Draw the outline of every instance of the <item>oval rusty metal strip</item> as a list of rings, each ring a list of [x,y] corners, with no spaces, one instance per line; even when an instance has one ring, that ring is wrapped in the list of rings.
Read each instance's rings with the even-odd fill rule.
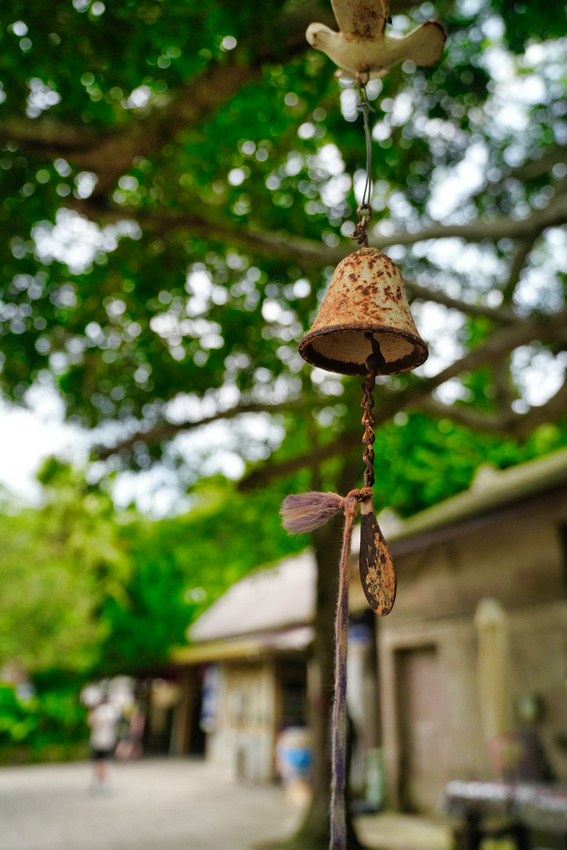
[[[361,581],[365,595],[371,607],[378,616],[385,616],[390,612],[394,603],[396,592],[396,577],[393,559],[380,528],[375,515],[372,501],[369,497],[361,505],[361,532],[359,562]]]

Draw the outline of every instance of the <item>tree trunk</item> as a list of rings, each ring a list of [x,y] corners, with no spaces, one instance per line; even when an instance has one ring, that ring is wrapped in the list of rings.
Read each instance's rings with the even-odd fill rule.
[[[340,515],[333,520],[315,531],[312,536],[317,565],[316,609],[314,626],[315,634],[312,663],[314,668],[310,681],[309,705],[314,757],[313,778],[313,796],[303,821],[297,832],[284,845],[285,850],[328,850],[330,837],[330,821],[329,817],[331,770],[331,720],[334,691],[334,623],[339,573],[338,566],[341,549],[344,518]],[[354,830],[347,806],[348,850],[363,850]]]

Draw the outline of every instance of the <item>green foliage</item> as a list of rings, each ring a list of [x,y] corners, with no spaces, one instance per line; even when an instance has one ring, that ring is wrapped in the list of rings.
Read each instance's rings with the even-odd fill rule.
[[[12,763],[16,761],[34,761],[57,760],[84,757],[87,751],[86,742],[87,735],[86,712],[78,701],[78,684],[76,680],[65,681],[59,675],[59,681],[42,688],[41,677],[37,680],[33,695],[18,696],[18,689],[8,683],[0,683],[0,763]]]
[[[407,517],[454,495],[470,486],[478,468],[485,463],[502,469],[527,461],[567,445],[567,430],[562,423],[541,427],[522,443],[486,434],[474,434],[444,418],[436,422],[420,414],[399,414],[396,420],[381,430],[375,464],[376,471],[375,502],[377,509],[392,508],[402,517]]]
[[[133,576],[126,586],[126,600],[108,599],[101,610],[101,618],[108,626],[108,636],[102,645],[99,664],[102,672],[135,672],[159,668],[166,660],[172,646],[185,644],[187,628],[195,618],[232,584],[241,578],[252,568],[300,551],[306,542],[287,536],[281,527],[278,514],[281,495],[275,488],[250,495],[238,494],[222,480],[209,482],[198,491],[195,507],[186,514],[158,521],[141,518],[121,526],[120,533],[133,565]]]
[[[8,743],[20,743],[30,736],[32,732],[36,731],[38,724],[36,713],[37,704],[31,699],[24,702],[18,699],[14,687],[0,686],[0,745]]]
[[[80,473],[50,460],[39,474],[45,488],[46,504],[42,509],[26,509],[14,514],[0,513],[0,526],[3,542],[0,558],[0,615],[3,625],[0,635],[0,666],[15,661],[33,674],[56,666],[69,671],[88,671],[97,659],[99,644],[109,628],[99,616],[100,608],[106,598],[122,598],[132,567],[119,536],[112,502],[108,494],[87,483]]]
[[[26,510],[17,516],[0,515],[0,525],[3,542],[0,575],[0,615],[3,625],[0,638],[0,663],[16,660],[31,671],[46,669],[54,664],[60,664],[69,669],[87,669],[92,664],[97,640],[101,637],[102,629],[94,616],[101,597],[95,575],[83,569],[87,555],[75,546],[70,549],[61,534],[61,527],[47,511]]]
[[[0,615],[3,625],[0,640],[0,666],[16,661],[32,674],[45,677],[52,667],[86,676],[158,670],[167,660],[170,647],[186,643],[185,631],[196,615],[253,567],[298,551],[306,543],[286,535],[280,525],[278,512],[281,493],[274,487],[248,496],[237,493],[220,478],[197,490],[191,512],[158,522],[131,512],[116,512],[107,493],[85,482],[78,472],[49,461],[40,476],[46,488],[47,505],[39,510],[26,509],[14,514],[0,514],[0,526],[4,543],[0,559]]]

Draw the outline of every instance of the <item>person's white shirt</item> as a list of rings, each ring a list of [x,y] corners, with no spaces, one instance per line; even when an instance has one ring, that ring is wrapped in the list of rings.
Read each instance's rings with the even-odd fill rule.
[[[108,702],[103,702],[93,709],[89,716],[89,724],[91,728],[90,744],[93,749],[98,750],[113,750],[117,741],[117,727],[120,716],[120,712],[117,707]]]

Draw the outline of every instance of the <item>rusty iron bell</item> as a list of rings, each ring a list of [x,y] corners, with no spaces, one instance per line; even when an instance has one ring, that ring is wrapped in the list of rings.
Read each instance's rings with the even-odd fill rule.
[[[299,354],[312,365],[327,370],[349,375],[366,375],[374,369],[380,374],[393,374],[414,369],[426,361],[428,354],[427,346],[419,335],[410,310],[400,270],[391,259],[376,249],[364,247],[345,257],[336,268],[327,293],[312,327],[299,344]],[[380,355],[380,366],[377,370],[374,361],[368,359],[378,347],[373,342],[378,343]]]

